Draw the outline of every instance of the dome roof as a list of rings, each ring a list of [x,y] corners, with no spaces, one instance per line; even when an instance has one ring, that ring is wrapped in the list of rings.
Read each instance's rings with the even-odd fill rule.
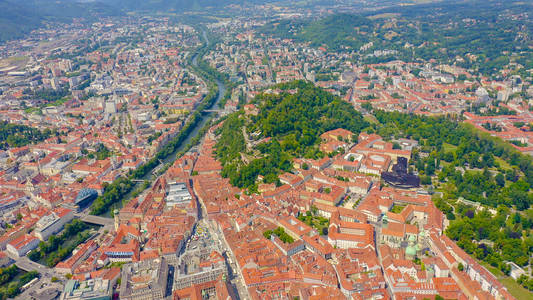
[[[405,255],[406,254],[408,256],[414,256],[416,255],[416,251],[415,247],[411,246],[408,246],[406,249]]]

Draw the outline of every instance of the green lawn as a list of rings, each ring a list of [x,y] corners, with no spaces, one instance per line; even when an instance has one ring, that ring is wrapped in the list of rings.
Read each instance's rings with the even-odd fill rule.
[[[25,111],[25,113],[30,114],[42,114],[42,112],[40,108],[36,107],[30,107],[32,108],[27,108],[23,111]]]
[[[497,157],[495,156],[494,158],[496,162],[500,165],[501,168],[506,169],[512,169],[512,167],[505,161],[499,157]]]
[[[524,288],[520,285],[512,278],[508,276],[504,276],[506,277],[498,279],[502,282],[502,283],[515,298],[519,300],[523,300],[532,299],[533,297],[533,293]]]
[[[364,120],[370,123],[375,124],[379,124],[379,121],[372,115],[365,115],[364,118]]]
[[[525,300],[532,299],[533,295],[530,291],[526,289],[516,282],[512,277],[504,275],[502,271],[482,261],[477,261],[498,278],[498,279],[507,289],[517,300]]]
[[[443,143],[442,147],[443,147],[444,152],[446,152],[455,151],[457,148],[458,147],[447,143]]]
[[[370,19],[380,19],[382,18],[387,19],[399,16],[401,14],[395,13],[381,13],[383,14],[378,14],[373,16],[367,17]]]
[[[478,262],[488,270],[494,275],[498,278],[503,277],[505,276],[502,271],[497,268],[490,265],[485,262],[481,261],[478,260]]]
[[[406,206],[398,205],[395,204],[391,210],[391,212],[398,214],[402,212],[405,207]]]
[[[48,103],[44,106],[46,107],[49,107],[60,106],[67,102],[69,99],[69,97],[64,97],[60,99],[53,102]]]
[[[319,216],[310,216],[302,215],[297,218],[302,221],[308,225],[316,229],[319,233],[319,234],[323,234],[325,229],[326,231],[329,227],[329,220],[326,218]]]

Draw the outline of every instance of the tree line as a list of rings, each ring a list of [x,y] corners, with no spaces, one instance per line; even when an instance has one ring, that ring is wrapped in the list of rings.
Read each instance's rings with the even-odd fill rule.
[[[27,256],[32,260],[38,262],[40,259],[45,258],[47,267],[53,267],[62,260],[71,255],[73,250],[80,244],[86,241],[90,235],[87,229],[90,227],[85,223],[78,219],[74,219],[71,223],[66,225],[62,235],[53,235],[45,242],[43,241],[39,243],[39,247],[31,251]],[[64,248],[63,243],[74,240],[74,241]]]
[[[25,125],[13,124],[6,121],[0,121],[0,149],[3,150],[14,147],[21,147],[27,145],[31,143],[37,143],[42,141],[52,136],[55,133],[49,129],[40,130],[36,128],[30,127]]]

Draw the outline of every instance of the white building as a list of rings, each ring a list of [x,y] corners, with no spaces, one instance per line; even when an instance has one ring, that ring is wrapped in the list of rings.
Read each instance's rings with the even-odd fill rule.
[[[25,234],[7,244],[6,249],[8,253],[16,257],[20,257],[26,255],[30,251],[36,248],[39,244],[39,239],[34,236],[29,234]]]
[[[513,262],[509,262],[508,265],[510,265],[511,269],[510,274],[511,277],[516,280],[522,275],[526,275],[526,271],[519,266],[517,265]]]
[[[61,208],[56,208],[51,214],[43,216],[40,220],[36,223],[35,234],[40,240],[45,241],[52,235],[58,233],[63,229],[64,225],[71,221],[74,217],[73,211],[69,209]]]
[[[165,200],[166,202],[166,206],[168,207],[172,207],[176,205],[188,205],[192,199],[192,197],[187,188],[186,184],[184,183],[175,183],[169,185],[169,192]]]

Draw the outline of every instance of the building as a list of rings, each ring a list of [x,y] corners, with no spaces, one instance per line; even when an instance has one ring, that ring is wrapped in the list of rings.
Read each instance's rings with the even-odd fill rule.
[[[132,263],[124,266],[122,270],[120,293],[120,299],[129,300],[148,300],[165,299],[168,279],[168,265],[165,258],[157,258],[155,259]]]
[[[140,244],[141,236],[139,230],[134,227],[123,224],[118,227],[117,234],[114,240],[106,247],[104,247],[103,251],[107,256],[111,262],[134,262],[139,260],[140,250]]]
[[[183,289],[195,284],[200,284],[216,280],[221,276],[227,276],[227,269],[225,261],[221,254],[216,251],[194,251],[196,252],[186,254],[180,257],[180,262],[174,274],[174,289]]]
[[[175,183],[169,185],[169,191],[167,196],[165,200],[166,200],[166,206],[168,207],[172,207],[176,205],[188,205],[192,199],[192,197],[185,183]]]
[[[35,232],[35,236],[41,240],[46,241],[50,236],[59,232],[64,228],[64,225],[71,221],[74,217],[73,211],[68,209],[62,208],[56,208],[52,213],[42,217],[36,224]]]
[[[89,240],[89,241],[79,246],[78,249],[71,257],[64,261],[60,262],[55,266],[55,270],[60,273],[65,274],[70,273],[72,274],[74,269],[79,265],[97,248],[97,243],[93,240]]]
[[[95,199],[98,197],[98,193],[96,190],[92,189],[84,188],[77,195],[75,201],[74,201],[78,209],[83,208],[84,208]]]
[[[111,284],[110,280],[106,280],[101,278],[96,278],[80,282],[76,280],[68,280],[66,284],[63,292],[60,297],[60,300],[110,300],[112,296],[113,285]]]
[[[328,232],[328,242],[335,247],[343,249],[352,248],[365,248],[367,247],[374,248],[374,229],[372,225],[364,223],[360,223],[344,221],[340,219],[340,214],[336,212],[332,214],[330,221],[330,226]]]
[[[397,164],[393,165],[392,172],[382,172],[381,176],[384,181],[393,186],[403,188],[417,188],[420,184],[420,179],[418,176],[408,173],[407,164],[407,159],[403,157],[398,157]]]
[[[25,234],[7,244],[6,249],[8,253],[13,255],[19,257],[26,255],[30,251],[36,248],[39,244],[39,239],[32,235],[28,234]]]
[[[275,234],[271,234],[271,240],[282,253],[287,256],[291,256],[301,251],[305,250],[305,245],[303,241],[301,240],[294,241],[293,243],[285,243],[278,238]]]
[[[108,100],[110,101],[105,101],[105,113],[108,114],[113,114],[117,112],[117,109],[116,104],[114,100]]]
[[[174,291],[173,296],[173,300],[194,300],[213,299],[228,300],[237,298],[229,285],[229,283],[225,282],[222,275],[220,280],[208,282],[200,284],[196,284],[186,288]]]

